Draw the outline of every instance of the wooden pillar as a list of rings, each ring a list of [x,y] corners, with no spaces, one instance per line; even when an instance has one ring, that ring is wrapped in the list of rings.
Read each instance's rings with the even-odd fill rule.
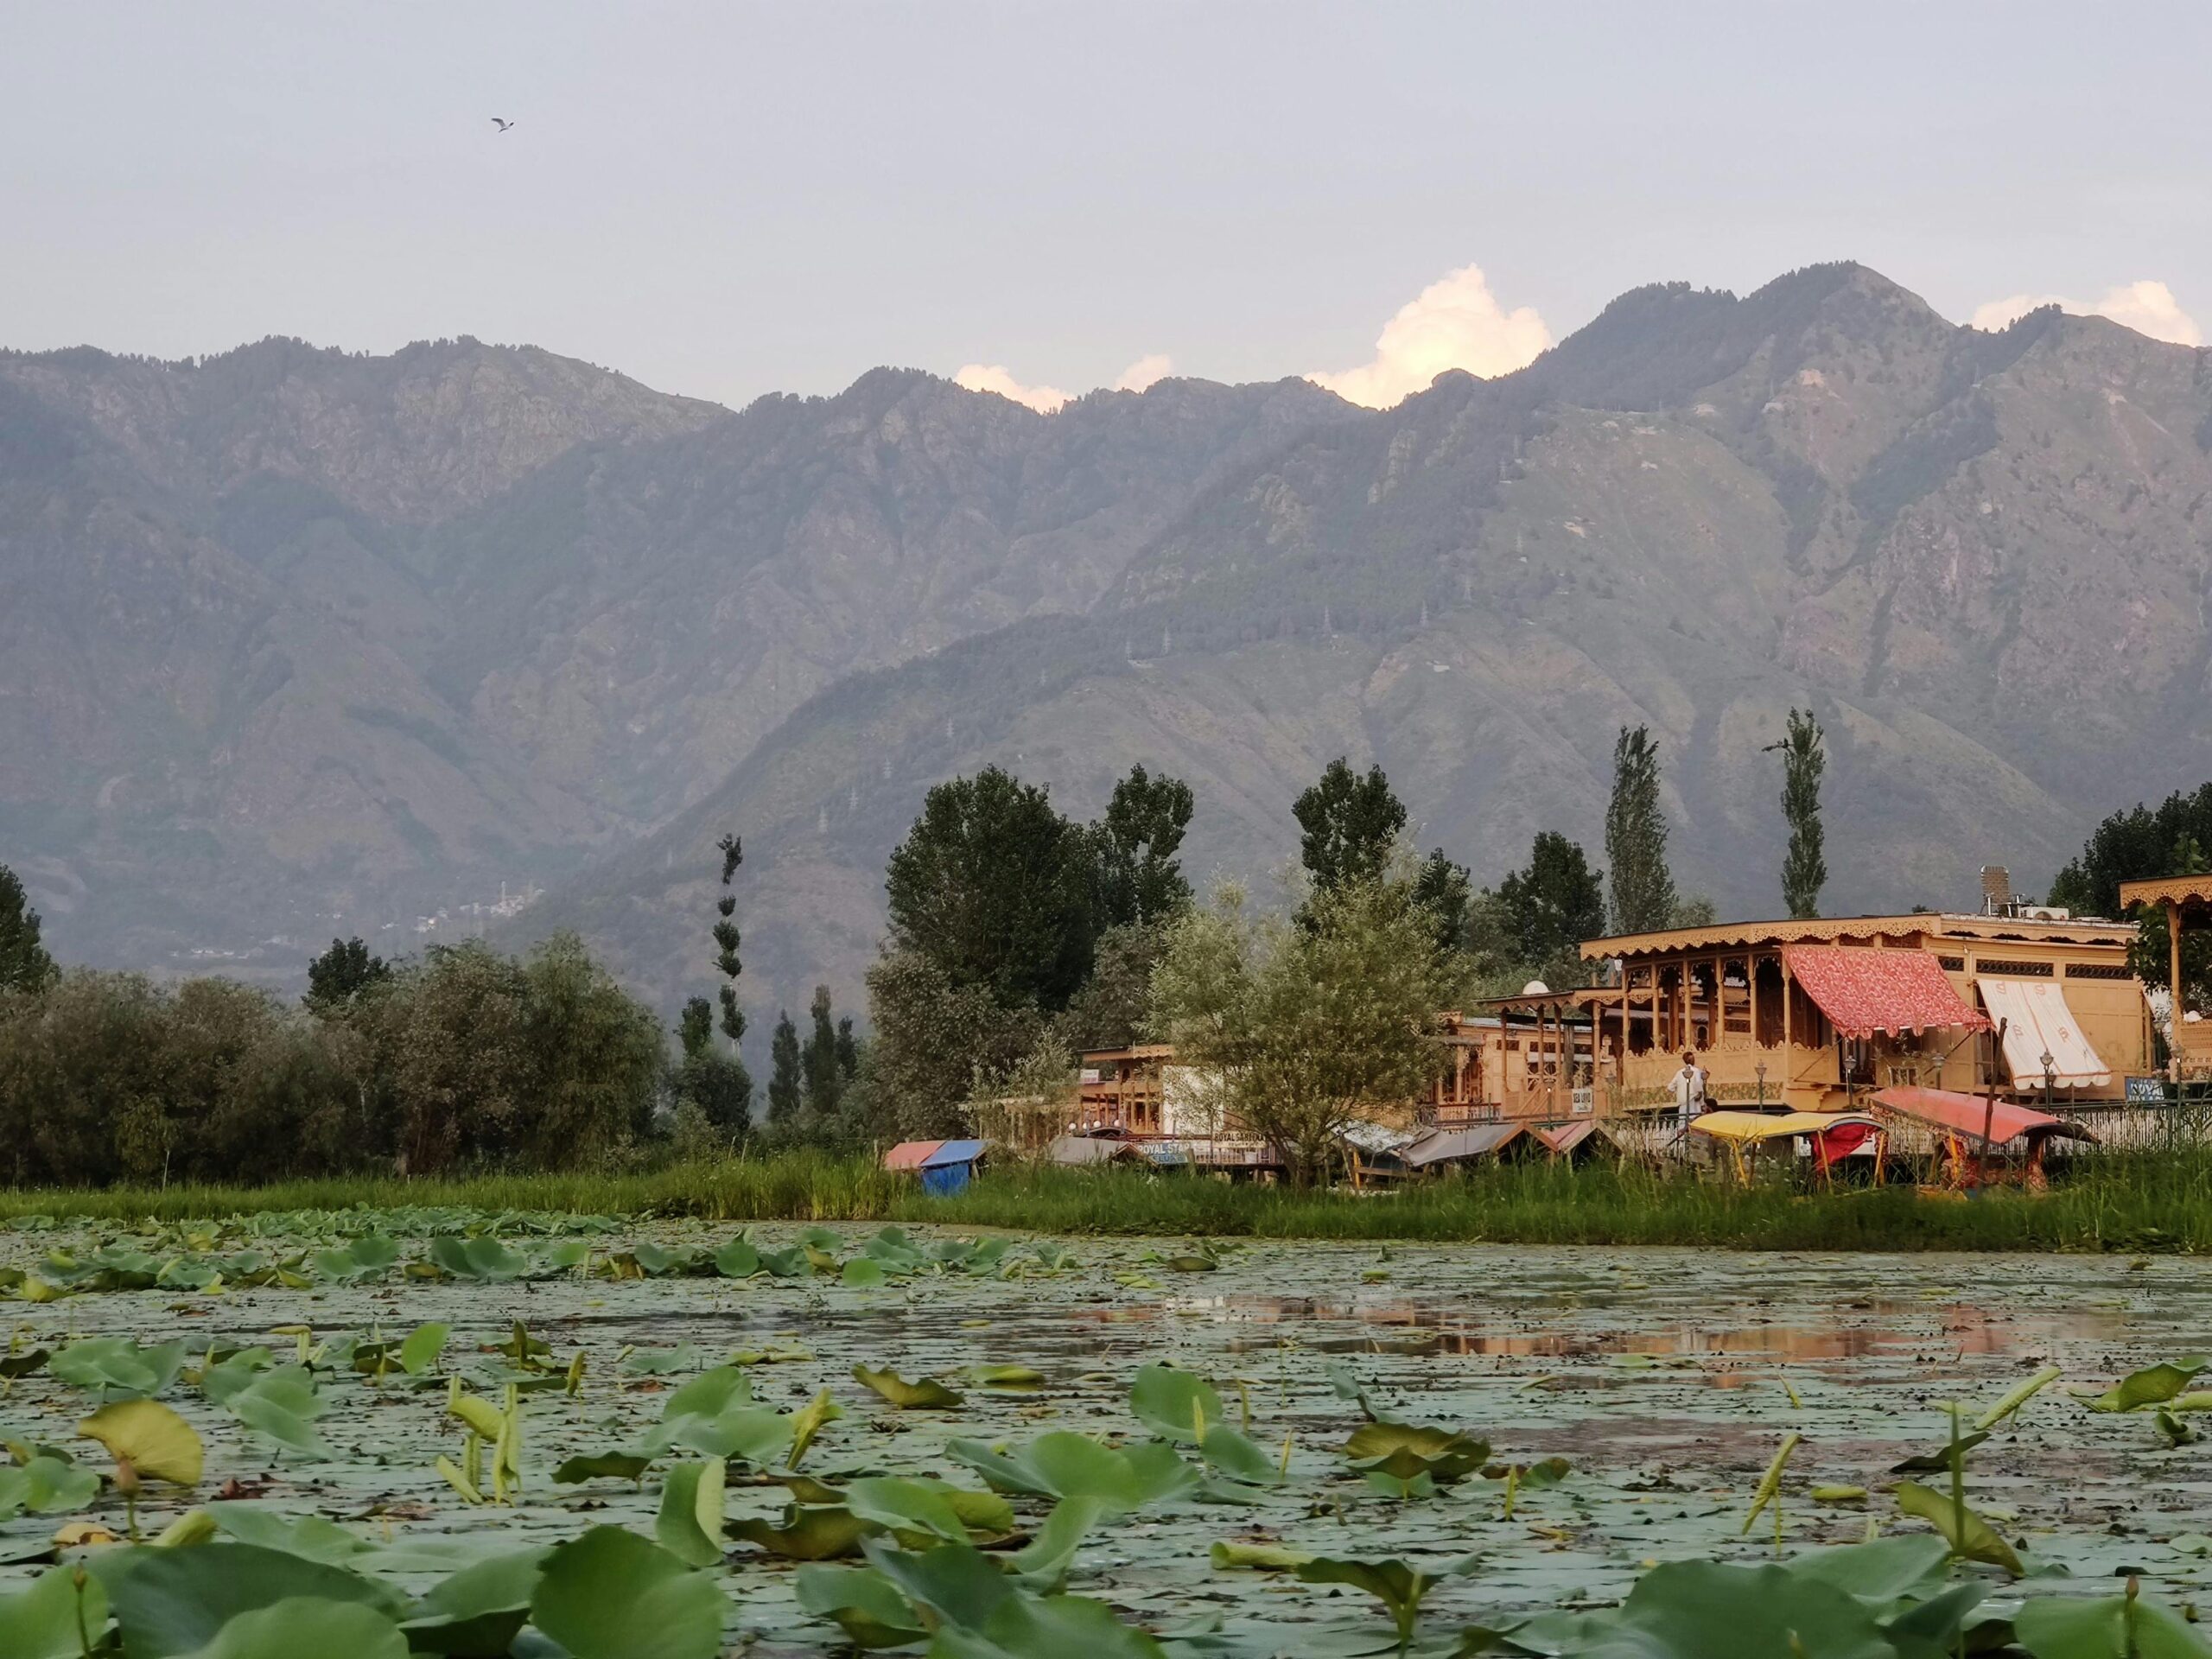
[[[1777,953],[1781,974],[1783,1014],[1782,1047],[1783,1054],[1779,1100],[1786,1109],[1789,1106],[1788,1090],[1791,1082],[1794,1062],[1792,1007],[1792,981],[1787,963],[1786,955]]]
[[[2170,1020],[2170,1072],[2177,1087],[2183,1074],[2182,1041],[2183,1009],[2182,993],[2182,906],[2180,900],[2170,898],[2164,902],[2169,934],[2171,1015]]]

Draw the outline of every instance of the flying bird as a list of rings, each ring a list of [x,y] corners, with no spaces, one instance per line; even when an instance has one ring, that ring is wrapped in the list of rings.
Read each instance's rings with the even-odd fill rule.
[[[496,130],[499,132],[504,132],[517,124],[513,121],[500,118],[491,118],[494,124]]]

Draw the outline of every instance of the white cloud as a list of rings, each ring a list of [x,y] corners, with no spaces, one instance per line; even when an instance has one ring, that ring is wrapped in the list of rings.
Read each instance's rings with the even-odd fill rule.
[[[1047,385],[1026,385],[1018,381],[1005,365],[970,363],[961,367],[953,377],[955,384],[971,391],[996,393],[1045,414],[1052,414],[1070,400],[1069,393]]]
[[[1440,372],[1455,368],[1487,378],[1522,368],[1551,344],[1551,334],[1535,309],[1526,306],[1506,313],[1493,296],[1481,268],[1471,264],[1448,273],[1400,309],[1381,330],[1374,361],[1338,373],[1314,372],[1306,378],[1354,403],[1374,408],[1388,407],[1427,387]]]
[[[1172,359],[1165,353],[1151,353],[1141,357],[1127,367],[1114,384],[1114,389],[1141,393],[1156,382],[1172,373],[1173,367]]]
[[[2031,310],[2054,303],[2069,314],[2101,315],[2152,338],[2195,347],[2203,344],[2203,333],[2196,321],[2181,308],[2166,283],[2145,280],[2113,287],[2097,301],[2087,302],[2055,295],[2018,295],[1989,302],[1977,308],[1970,320],[1974,328],[2000,330]]]

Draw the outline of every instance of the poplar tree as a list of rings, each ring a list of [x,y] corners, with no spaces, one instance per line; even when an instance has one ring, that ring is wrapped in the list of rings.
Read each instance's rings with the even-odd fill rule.
[[[1344,756],[1331,762],[1319,780],[1298,798],[1292,809],[1301,830],[1300,857],[1317,893],[1325,893],[1349,880],[1378,880],[1384,875],[1408,816],[1379,766],[1371,767],[1363,777],[1353,772]]]
[[[1619,728],[1614,755],[1615,772],[1605,824],[1605,854],[1609,866],[1612,931],[1622,936],[1662,930],[1672,925],[1677,895],[1666,858],[1668,829],[1660,804],[1660,774],[1657,751],[1646,726]]]
[[[54,963],[41,945],[39,914],[29,906],[27,894],[20,880],[6,866],[0,866],[0,989],[16,989],[35,993],[44,990],[57,975]]]
[[[789,1126],[795,1119],[803,1098],[800,1046],[796,1027],[787,1011],[782,1011],[771,1040],[772,1072],[767,1091],[768,1101],[767,1121],[773,1126]]]
[[[1819,895],[1828,874],[1823,855],[1824,833],[1821,817],[1820,787],[1825,767],[1824,735],[1811,710],[1789,709],[1786,734],[1783,741],[1767,747],[1767,751],[1782,753],[1785,775],[1780,804],[1790,833],[1781,873],[1783,896],[1789,916],[1795,919],[1817,917]]]
[[[734,1046],[741,1044],[747,1025],[737,999],[736,982],[742,971],[738,952],[741,936],[734,920],[735,898],[730,890],[735,872],[742,861],[741,842],[734,834],[726,834],[716,845],[722,856],[721,884],[724,891],[716,902],[718,918],[711,931],[717,950],[716,964],[725,981],[720,990],[721,1029]]]
[[[810,1007],[811,1028],[803,1057],[805,1096],[810,1113],[824,1117],[834,1116],[838,1108],[845,1079],[840,1059],[838,1032],[832,1020],[832,998],[827,985],[816,986]]]

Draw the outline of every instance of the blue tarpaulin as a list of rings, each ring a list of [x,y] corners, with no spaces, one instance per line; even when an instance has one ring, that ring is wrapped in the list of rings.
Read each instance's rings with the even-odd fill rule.
[[[944,1141],[924,1159],[919,1170],[924,1191],[934,1196],[953,1196],[965,1191],[988,1143],[982,1140],[958,1140]]]

